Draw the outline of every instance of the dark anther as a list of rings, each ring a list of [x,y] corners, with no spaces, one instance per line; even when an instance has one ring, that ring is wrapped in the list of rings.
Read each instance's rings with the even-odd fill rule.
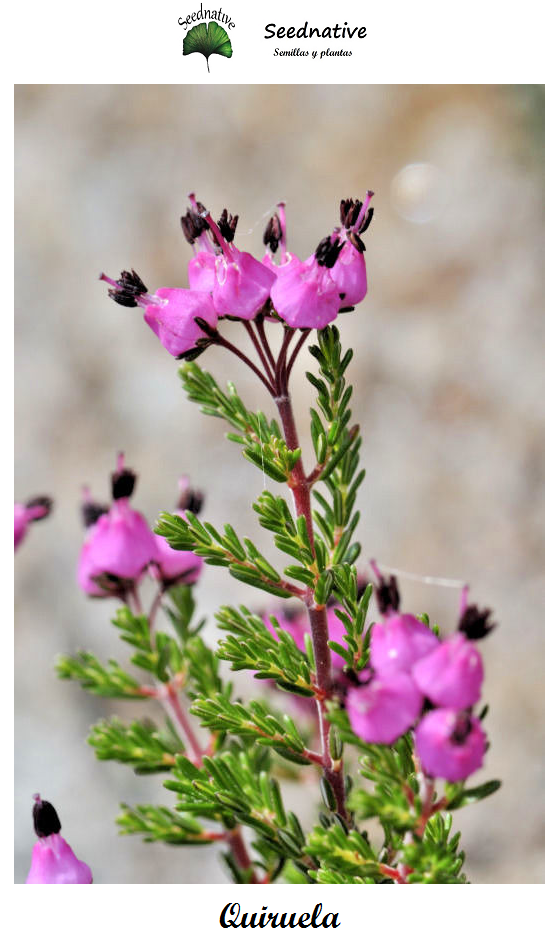
[[[229,242],[233,242],[238,221],[238,215],[235,216],[229,215],[227,209],[224,209],[217,223],[220,231],[224,239]]]
[[[348,229],[354,226],[358,218],[358,216],[362,207],[362,202],[358,200],[354,201],[350,199],[341,200],[340,205],[340,218],[342,226]]]
[[[363,203],[359,200],[347,199],[340,202],[340,218],[342,226],[348,230],[353,229],[355,226],[361,211]],[[373,208],[369,208],[361,224],[358,229],[359,234],[364,233],[368,227],[373,217]]]
[[[92,501],[86,501],[81,507],[82,520],[86,528],[87,528],[96,523],[100,517],[108,512],[108,507]]]
[[[382,615],[386,613],[388,609],[398,610],[400,602],[400,597],[396,577],[392,574],[387,581],[383,575],[375,587],[375,595],[379,610]]]
[[[137,296],[147,292],[147,288],[136,272],[132,271],[122,271],[120,279],[117,282],[117,288],[111,288],[108,292],[109,296],[117,303],[127,307],[133,307],[137,306]]]
[[[280,241],[282,237],[282,230],[279,218],[277,214],[274,214],[268,223],[264,232],[263,239],[264,245],[269,246],[272,253],[276,252],[279,246]]]
[[[34,803],[32,812],[34,828],[37,836],[43,838],[53,834],[59,833],[61,829],[61,824],[59,818],[55,809],[50,802],[42,800],[37,796]]]
[[[115,472],[111,475],[112,491],[112,496],[114,500],[121,498],[129,498],[132,494],[134,490],[136,479],[136,475],[131,469],[125,469]]]
[[[332,241],[329,235],[321,241],[316,249],[315,254],[316,259],[319,265],[331,268],[334,266],[344,243],[337,237]]]
[[[459,622],[458,630],[464,633],[469,640],[478,640],[483,638],[496,627],[496,623],[489,618],[492,613],[492,609],[487,609],[480,611],[476,605],[471,605],[466,608]]]
[[[180,219],[183,232],[186,239],[189,243],[193,245],[197,239],[201,236],[202,232],[209,229],[208,223],[202,215],[193,211],[192,209],[188,209],[183,217]],[[205,212],[205,208],[199,203],[197,203],[198,212]]]
[[[369,209],[362,223],[359,228],[359,235],[365,232],[369,226],[372,220],[374,212],[374,208],[369,208]]]
[[[348,235],[348,239],[358,252],[363,253],[366,249],[365,244],[355,232],[351,231]]]
[[[204,500],[204,496],[202,492],[187,488],[180,496],[177,503],[177,508],[181,511],[189,511],[196,515],[200,513],[203,507]]]
[[[465,711],[457,715],[456,723],[453,731],[451,735],[451,739],[455,744],[460,745],[464,744],[472,729],[472,724],[470,716]]]
[[[34,516],[33,521],[39,521],[49,515],[52,509],[53,503],[52,498],[45,496],[39,496],[29,499],[26,503],[26,508],[40,507],[44,508],[44,512]]]

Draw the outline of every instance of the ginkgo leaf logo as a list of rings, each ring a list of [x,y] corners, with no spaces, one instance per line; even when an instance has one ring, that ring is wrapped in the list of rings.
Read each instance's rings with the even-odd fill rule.
[[[198,52],[205,56],[207,63],[207,68],[209,73],[209,57],[213,54],[218,54],[230,58],[232,54],[232,46],[227,32],[215,21],[210,21],[209,24],[203,23],[192,28],[185,36],[183,42],[183,55]]]

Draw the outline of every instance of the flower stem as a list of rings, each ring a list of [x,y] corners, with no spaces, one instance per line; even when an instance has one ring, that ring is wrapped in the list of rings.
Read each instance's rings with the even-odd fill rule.
[[[324,606],[316,606],[313,602],[307,606],[316,667],[317,706],[322,752],[322,762],[324,774],[332,788],[335,798],[338,812],[345,820],[349,819],[345,801],[345,788],[342,765],[342,761],[333,761],[330,751],[329,740],[331,726],[326,717],[326,702],[332,691],[331,654],[328,646],[329,634],[327,616]],[[290,486],[293,495],[297,516],[304,516],[311,545],[314,551],[314,537],[310,488],[300,457],[291,473]],[[300,448],[290,395],[284,385],[276,398],[276,403],[281,420],[286,444],[290,451]],[[281,368],[278,360],[278,376],[281,372]]]
[[[268,379],[270,383],[273,383],[273,371],[269,362],[263,350],[249,321],[244,321],[243,325],[247,332],[255,348]]]
[[[229,341],[220,335],[215,338],[215,343],[226,348],[246,364],[258,377],[272,396],[275,397],[275,392],[271,384],[264,375],[252,361]]]

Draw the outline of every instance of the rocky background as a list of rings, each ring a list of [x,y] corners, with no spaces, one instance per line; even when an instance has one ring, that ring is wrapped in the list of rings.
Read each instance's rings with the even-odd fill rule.
[[[57,804],[67,838],[100,883],[225,882],[225,873],[212,850],[182,850],[118,837],[113,820],[120,802],[171,802],[156,778],[136,777],[124,766],[97,762],[85,740],[90,723],[115,711],[126,718],[137,711],[92,697],[53,676],[54,655],[86,646],[102,657],[123,655],[109,621],[113,605],[87,601],[74,581],[82,530],[77,512],[83,483],[104,498],[116,451],[123,448],[140,477],[134,503],[151,519],[175,502],[177,476],[186,471],[207,494],[206,516],[219,526],[232,514],[235,525],[262,541],[250,504],[262,487],[262,477],[224,437],[225,428],[184,400],[173,363],[136,311],[117,308],[95,278],[133,266],[151,288],[185,284],[189,252],[178,223],[191,189],[215,212],[225,206],[241,215],[238,244],[260,255],[262,230],[277,199],[287,202],[290,247],[305,257],[336,222],[339,198],[375,189],[375,218],[366,238],[370,294],[356,312],[339,318],[344,344],[353,346],[354,417],[362,426],[367,479],[361,495],[361,538],[365,555],[410,572],[467,579],[478,602],[492,606],[500,625],[484,645],[490,750],[478,781],[500,776],[504,787],[495,797],[455,815],[468,856],[467,871],[473,883],[537,883],[543,879],[543,631],[542,599],[543,387],[543,96],[540,86],[73,86],[16,86],[16,497],[50,492],[57,502],[51,520],[34,527],[16,559],[15,653],[16,745],[16,882],[24,882],[34,839],[30,822],[31,796],[37,791]],[[403,581],[405,609],[427,612],[447,630],[456,622],[457,590]],[[218,604],[243,600],[260,608],[266,597],[244,589],[219,568],[208,568],[199,585],[200,610],[209,617]],[[222,379],[233,377],[248,403],[271,412],[268,398],[229,354],[208,352],[202,362]],[[313,360],[301,358],[293,387],[302,413],[311,395],[303,375]],[[315,804],[304,794],[308,819]]]

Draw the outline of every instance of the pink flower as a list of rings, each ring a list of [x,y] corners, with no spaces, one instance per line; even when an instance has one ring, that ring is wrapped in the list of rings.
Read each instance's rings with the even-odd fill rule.
[[[269,293],[275,277],[267,267],[248,253],[239,251],[233,243],[238,217],[229,215],[225,208],[217,224],[202,204],[196,201],[193,192],[189,197],[193,206],[182,221],[185,233],[192,244],[198,241],[203,244],[189,266],[189,277],[192,288],[212,292],[214,306],[218,315],[235,317],[245,320],[253,320],[269,299]],[[208,234],[211,233],[215,248],[211,247]]]
[[[366,266],[363,253],[349,240],[343,247],[336,262],[331,271],[331,276],[342,299],[342,307],[354,306],[365,298],[367,291],[367,283]]]
[[[371,664],[374,669],[384,675],[400,672],[410,673],[413,666],[420,659],[434,651],[440,644],[434,633],[414,616],[410,614],[399,614],[391,611],[381,622],[374,625],[372,631],[371,656]]]
[[[154,534],[155,542],[158,552],[153,569],[153,576],[163,582],[167,586],[180,582],[187,584],[193,584],[198,580],[204,563],[201,557],[190,551],[183,551],[172,548],[164,537]],[[182,476],[179,482],[180,498],[175,513],[184,518],[186,511],[200,512],[203,501],[203,495],[194,492],[190,489],[188,477]]]
[[[107,513],[103,513],[90,527],[80,554],[78,569],[78,581],[82,589],[89,595],[104,596],[117,593],[139,580],[149,564],[157,559],[158,553],[154,535],[143,516],[129,506],[129,497],[133,491],[136,475],[124,468],[123,454],[119,454],[117,471],[113,476],[113,504]]]
[[[140,306],[144,308],[144,319],[160,340],[167,351],[174,357],[182,357],[199,347],[207,346],[210,341],[209,335],[197,324],[196,319],[201,319],[212,329],[216,329],[218,320],[211,294],[205,291],[176,288],[159,288],[154,295],[147,293],[147,288],[136,273],[123,271],[118,282],[101,273],[101,279],[112,286],[109,295],[119,304],[129,307]]]
[[[412,675],[419,688],[434,704],[457,709],[463,709],[471,706],[479,700],[483,678],[483,666],[480,654],[462,634],[457,633],[437,646],[433,651],[413,666]]]
[[[248,253],[239,251],[232,246],[223,246],[226,250],[223,255],[216,258],[215,267],[215,280],[213,294],[213,300],[218,315],[236,317],[246,320],[255,318],[269,298],[271,289],[275,279],[270,270]]]
[[[354,306],[364,298],[367,292],[367,285],[366,268],[364,258],[365,245],[359,235],[365,232],[373,216],[373,209],[368,209],[373,192],[368,191],[364,202],[356,201],[351,199],[340,201],[340,214],[342,227],[339,232],[341,238],[345,243],[337,260],[333,266],[331,275],[343,299],[343,306]]]
[[[313,328],[320,329],[335,320],[342,304],[339,292],[330,272],[341,248],[338,237],[333,241],[328,237],[321,242],[314,255],[300,263],[293,264],[279,274],[271,290],[271,298],[275,311],[291,328]]]
[[[33,521],[38,521],[43,519],[48,516],[52,508],[52,500],[48,497],[38,497],[28,501],[25,505],[14,502],[14,549],[16,549],[23,540],[27,532],[29,523]]]
[[[465,779],[482,766],[486,745],[486,737],[478,719],[467,714],[446,708],[440,708],[429,712],[423,717],[415,731],[416,748],[424,770],[433,777],[440,777],[452,782],[457,782]]]
[[[42,801],[39,795],[36,794],[33,815],[35,830],[39,838],[33,848],[31,865],[26,884],[92,884],[92,871],[87,864],[78,860],[68,843],[60,834],[61,825],[55,809],[48,801]]]
[[[354,733],[368,743],[392,743],[408,730],[419,716],[423,700],[421,694],[409,675],[400,672],[389,675],[379,675],[366,685],[361,687],[352,687],[347,691],[346,707],[350,723]]]
[[[158,337],[167,351],[174,357],[181,357],[202,344],[203,340],[208,338],[206,331],[201,329],[197,323],[196,318],[204,320],[213,330],[217,327],[218,317],[210,294],[194,290],[166,288],[157,289],[156,296],[161,302],[147,305],[144,315],[144,319]]]
[[[26,884],[89,884],[93,882],[91,870],[87,864],[78,860],[71,848],[64,838],[58,834],[52,834],[37,841],[33,848],[31,866],[26,880]]]

